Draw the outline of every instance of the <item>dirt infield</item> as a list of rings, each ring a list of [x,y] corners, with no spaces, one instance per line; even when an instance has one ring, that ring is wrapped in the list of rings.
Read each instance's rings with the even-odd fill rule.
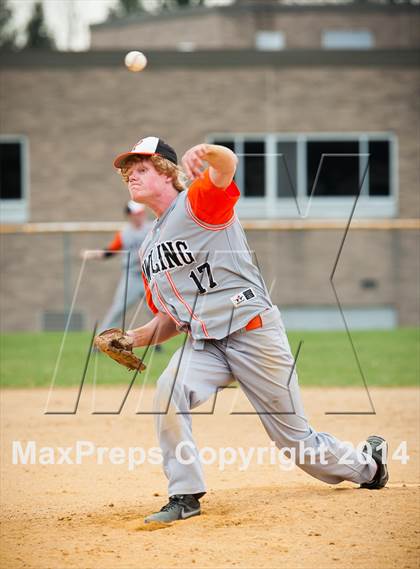
[[[371,394],[377,415],[329,415],[325,412],[370,410],[366,394],[362,389],[311,389],[303,390],[307,413],[314,427],[357,443],[373,432],[388,437],[392,453],[402,441],[407,441],[410,459],[406,465],[390,459],[390,487],[381,491],[360,490],[348,482],[333,487],[314,480],[296,468],[288,471],[276,464],[252,462],[247,470],[241,472],[239,463],[229,465],[222,471],[217,463],[205,467],[209,491],[202,501],[204,515],[161,528],[144,526],[143,516],[161,507],[166,499],[166,483],[160,465],[145,463],[129,471],[127,463],[113,465],[105,456],[103,465],[90,456],[80,464],[12,464],[12,441],[35,441],[37,447],[75,447],[77,441],[89,441],[100,447],[156,447],[152,416],[136,414],[139,391],[132,391],[121,415],[92,414],[92,390],[82,393],[78,414],[72,415],[44,415],[47,390],[6,390],[1,393],[2,428],[1,513],[2,529],[1,568],[135,568],[198,567],[215,568],[233,567],[294,568],[418,568],[420,556],[419,495],[419,396],[415,389],[372,389]],[[194,430],[199,447],[268,447],[270,443],[257,417],[248,415],[232,415],[229,411],[249,411],[248,406],[238,390],[228,389],[219,395],[214,415],[207,414],[194,417]],[[95,411],[118,409],[125,387],[97,390]],[[49,410],[68,410],[73,406],[77,392],[72,388],[55,393]],[[141,411],[150,411],[153,390],[147,388],[141,403]],[[73,450],[67,456],[75,462]]]

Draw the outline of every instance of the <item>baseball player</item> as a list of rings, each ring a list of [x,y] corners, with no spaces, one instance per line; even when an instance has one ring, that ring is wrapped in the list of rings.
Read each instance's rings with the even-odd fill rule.
[[[302,404],[295,365],[279,310],[272,302],[260,273],[253,262],[243,230],[234,209],[241,193],[233,180],[237,163],[236,155],[224,146],[200,144],[188,150],[182,160],[184,171],[192,182],[187,190],[180,180],[177,156],[173,148],[157,137],[148,137],[139,141],[132,150],[118,156],[114,163],[127,183],[131,199],[148,207],[155,213],[156,219],[141,248],[142,269],[147,302],[155,317],[146,325],[126,332],[135,347],[163,342],[185,330],[188,334],[186,345],[175,352],[157,384],[154,404],[155,424],[163,456],[163,468],[168,481],[169,501],[161,510],[148,516],[144,521],[170,522],[200,514],[200,499],[206,492],[202,468],[193,438],[190,410],[205,402],[220,389],[237,380],[259,416],[270,438],[278,448],[304,449],[304,458],[297,463],[305,472],[329,484],[337,484],[346,479],[369,489],[381,489],[389,479],[385,457],[386,442],[379,436],[369,436],[363,452],[359,453],[330,434],[318,432],[308,423]]]
[[[127,204],[125,210],[128,222],[123,229],[115,234],[113,239],[104,250],[84,250],[81,255],[87,259],[107,259],[122,251],[122,274],[114,295],[113,301],[100,327],[101,330],[120,325],[124,309],[126,282],[128,278],[127,289],[126,309],[138,302],[144,295],[144,289],[138,252],[141,245],[150,228],[150,223],[146,221],[145,205],[130,200]]]

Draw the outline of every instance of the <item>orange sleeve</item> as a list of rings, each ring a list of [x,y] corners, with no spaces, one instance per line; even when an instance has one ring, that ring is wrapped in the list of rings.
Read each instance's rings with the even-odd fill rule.
[[[153,304],[152,295],[149,286],[148,282],[143,273],[142,274],[142,275],[144,286],[147,304],[148,304],[150,310],[155,314],[159,312],[154,303]]]
[[[117,232],[114,237],[113,241],[108,245],[107,250],[110,251],[118,251],[122,249],[123,247],[121,232]]]
[[[234,207],[241,193],[233,180],[227,188],[220,188],[214,185],[209,176],[209,170],[206,168],[203,178],[199,178],[194,181],[189,188],[187,197],[193,214],[200,220],[206,223],[216,225],[227,223],[232,217],[234,213]]]

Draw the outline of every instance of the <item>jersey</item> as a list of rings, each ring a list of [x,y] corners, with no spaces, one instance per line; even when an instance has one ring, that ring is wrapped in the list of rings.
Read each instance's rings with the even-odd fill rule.
[[[234,211],[234,206],[239,197],[239,191],[234,181],[225,189],[216,187],[210,180],[209,171],[205,170],[203,179],[196,179],[187,190],[180,192],[160,218],[156,219],[140,251],[142,270],[148,304],[153,312],[163,312],[170,316],[180,330],[188,331],[194,339],[221,339],[246,325],[253,317],[272,306],[267,289],[261,275],[252,258],[243,229]]]
[[[110,254],[120,251],[124,251],[121,256],[123,269],[126,270],[128,264],[129,271],[141,273],[141,268],[139,256],[139,250],[143,242],[149,231],[151,226],[150,222],[144,224],[139,228],[134,227],[132,224],[126,224],[122,230],[116,233],[113,240],[107,247],[107,253]]]

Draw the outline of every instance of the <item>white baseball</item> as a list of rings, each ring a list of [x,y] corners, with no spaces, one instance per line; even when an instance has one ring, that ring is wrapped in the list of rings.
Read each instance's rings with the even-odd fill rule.
[[[145,55],[141,52],[137,51],[130,51],[125,57],[125,64],[128,69],[133,72],[137,72],[142,71],[146,67],[147,63],[147,59]]]

